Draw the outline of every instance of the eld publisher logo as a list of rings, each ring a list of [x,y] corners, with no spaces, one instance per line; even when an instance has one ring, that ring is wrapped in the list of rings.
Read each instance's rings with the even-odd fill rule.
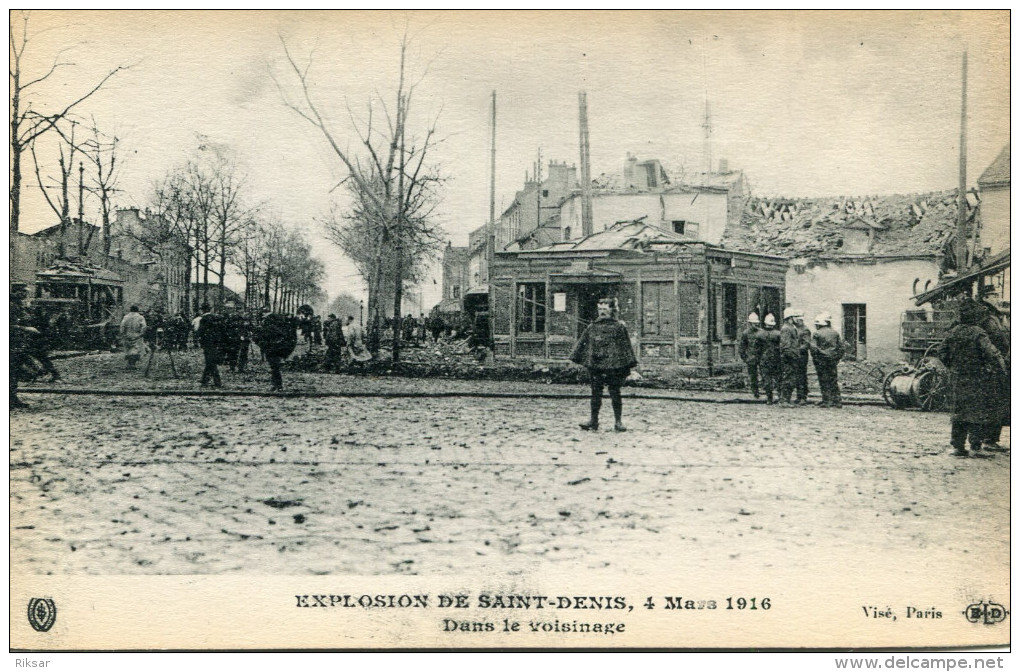
[[[33,628],[39,632],[47,632],[53,625],[56,618],[56,607],[54,601],[49,598],[33,598],[29,601],[28,608],[28,619]]]
[[[963,612],[968,621],[972,623],[982,623],[986,625],[993,625],[1004,621],[1009,613],[1002,605],[995,603],[987,603],[983,601],[982,602],[970,605]]]

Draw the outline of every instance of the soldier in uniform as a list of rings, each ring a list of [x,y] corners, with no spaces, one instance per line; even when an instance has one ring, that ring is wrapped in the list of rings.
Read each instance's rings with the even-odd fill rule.
[[[223,385],[217,365],[222,364],[228,350],[226,319],[213,312],[210,304],[204,303],[201,307],[202,314],[200,318],[197,334],[198,341],[203,351],[205,365],[201,379],[201,387],[207,387],[211,379],[213,387],[219,388]]]
[[[620,389],[624,380],[637,363],[625,324],[618,319],[618,301],[614,298],[603,298],[597,303],[598,318],[585,330],[570,356],[571,361],[587,367],[591,378],[591,413],[589,421],[580,425],[583,430],[597,431],[599,424],[599,414],[602,402],[603,386],[608,387],[615,418],[614,430],[618,432],[627,431],[622,422],[622,400]]]
[[[780,334],[776,328],[776,320],[774,315],[770,313],[765,316],[762,329],[755,334],[755,350],[766,398],[769,404],[774,403],[774,392],[778,390],[781,371],[780,344]]]
[[[274,313],[266,306],[263,310],[263,315],[261,323],[254,335],[254,341],[258,345],[270,367],[271,375],[271,391],[283,391],[282,366],[283,361],[292,354],[297,345],[297,320],[289,315]]]
[[[791,309],[785,314],[783,324],[780,331],[780,352],[781,362],[780,405],[790,405],[792,398],[793,391],[797,384],[800,356],[800,333],[795,322],[796,311]]]
[[[760,328],[760,319],[757,313],[752,312],[747,319],[747,326],[740,336],[738,350],[739,357],[746,364],[750,389],[755,399],[760,398],[757,352],[754,346],[756,335]]]
[[[961,303],[959,321],[951,330],[938,349],[938,357],[951,371],[950,399],[951,403],[951,444],[954,449],[953,455],[961,457],[986,457],[980,451],[982,442],[989,434],[991,428],[1001,421],[1001,411],[997,403],[995,386],[989,383],[989,378],[1005,375],[1006,369],[1005,361],[990,339],[988,334],[979,325],[985,317],[984,308],[969,298]],[[968,452],[965,445],[968,440],[972,452]]]
[[[841,395],[838,382],[838,363],[842,359],[844,352],[843,342],[840,336],[831,326],[831,316],[827,314],[819,314],[815,319],[816,330],[814,334],[811,349],[811,353],[819,382],[822,399],[818,406],[841,408]]]

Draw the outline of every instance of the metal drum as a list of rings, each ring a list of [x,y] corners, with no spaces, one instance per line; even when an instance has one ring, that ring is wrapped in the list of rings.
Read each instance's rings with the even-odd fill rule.
[[[924,361],[917,368],[905,367],[889,374],[883,383],[883,397],[888,405],[898,409],[915,408],[926,411],[937,410],[944,408],[946,401],[947,382],[945,369],[936,361]]]

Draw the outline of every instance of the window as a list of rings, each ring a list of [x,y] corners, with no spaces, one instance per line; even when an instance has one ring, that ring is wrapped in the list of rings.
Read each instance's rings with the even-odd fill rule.
[[[737,338],[738,321],[737,298],[737,286],[733,284],[722,284],[722,318],[720,326],[722,330],[721,333],[724,339],[733,340]]]
[[[697,238],[700,228],[698,223],[682,220],[674,220],[671,222],[674,233],[692,238]]]
[[[541,193],[543,198],[547,198],[549,196],[549,192],[547,189],[543,189]]]
[[[699,311],[701,303],[701,292],[695,282],[682,282],[678,284],[679,294],[677,298],[679,328],[681,337],[699,337]]]
[[[843,304],[843,337],[848,349],[854,354],[857,359],[866,359],[866,304]]]
[[[544,333],[546,312],[545,299],[545,285],[541,283],[518,284],[517,321],[519,333]]]
[[[461,294],[461,287],[458,285],[454,285],[452,289],[452,298],[457,299],[459,299]]]
[[[676,308],[672,282],[643,282],[642,287],[642,336],[651,336],[672,337],[674,332]]]

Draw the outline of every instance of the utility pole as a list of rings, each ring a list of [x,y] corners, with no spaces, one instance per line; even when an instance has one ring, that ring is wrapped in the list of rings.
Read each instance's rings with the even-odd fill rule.
[[[542,154],[541,147],[538,148],[535,176],[536,188],[536,229],[541,226],[542,196],[541,189],[542,179]]]
[[[580,156],[582,197],[581,204],[581,218],[582,236],[592,235],[593,231],[592,202],[592,193],[590,167],[590,154],[586,92],[582,90],[579,95]]]
[[[486,266],[486,279],[489,294],[488,305],[488,338],[491,343],[494,338],[494,329],[495,295],[493,271],[495,244],[495,181],[496,159],[496,90],[492,91],[491,126],[491,146],[489,219],[487,235]],[[495,350],[494,345],[492,351],[495,360]]]
[[[494,261],[495,235],[495,169],[496,145],[495,141],[496,131],[496,93],[495,89],[492,93],[491,122],[490,134],[491,142],[490,186],[489,222],[487,236],[486,265],[487,265],[486,278],[491,287],[491,269]]]
[[[960,133],[958,208],[956,239],[956,249],[957,271],[962,274],[967,266],[967,211],[966,188],[966,164],[967,142],[966,127],[967,105],[967,52],[964,51],[962,61],[962,87]]]
[[[78,206],[78,219],[79,223],[78,246],[78,256],[81,257],[85,255],[85,233],[84,210],[84,170],[83,163],[79,162],[79,183]]]

